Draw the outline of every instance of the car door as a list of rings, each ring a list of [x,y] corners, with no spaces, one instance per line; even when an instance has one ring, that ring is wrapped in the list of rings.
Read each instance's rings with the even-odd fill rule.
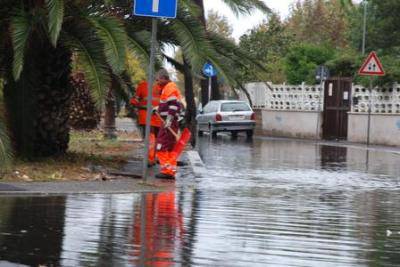
[[[205,114],[205,123],[204,127],[208,130],[208,126],[212,123],[214,122],[214,118],[217,111],[217,109],[218,103],[214,101],[211,101],[209,105],[210,105],[207,111],[207,114]]]
[[[210,110],[208,114],[207,115],[207,129],[208,127],[208,126],[215,123],[215,119],[216,115],[218,112],[220,104],[220,102],[214,101],[212,101],[210,108]]]
[[[202,113],[198,115],[197,120],[199,129],[202,130],[208,130],[208,114],[210,113],[211,109],[213,103],[211,102],[204,107]]]

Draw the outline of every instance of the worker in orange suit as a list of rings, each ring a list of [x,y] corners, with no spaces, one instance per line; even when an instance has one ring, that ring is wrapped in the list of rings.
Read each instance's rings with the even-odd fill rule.
[[[180,111],[183,109],[182,98],[181,94],[176,84],[171,81],[168,73],[165,69],[161,69],[157,74],[156,79],[157,79],[157,83],[161,88],[161,93],[159,106],[155,112],[158,112],[162,118],[164,122],[157,137],[157,145],[156,149],[157,157],[160,163],[160,173],[156,175],[156,178],[167,179],[174,179],[177,171],[177,159],[173,151],[174,146],[177,140],[171,130],[177,133],[179,129],[179,125]]]
[[[141,81],[137,87],[135,95],[131,98],[130,102],[134,107],[138,108],[138,123],[142,133],[143,137],[145,136],[145,131],[147,111],[148,87],[147,81]],[[149,154],[148,163],[149,167],[154,166],[156,162],[156,138],[162,123],[159,117],[155,113],[151,117],[151,128],[149,141]],[[153,91],[152,108],[159,106],[161,92],[161,88],[157,83],[153,87]]]

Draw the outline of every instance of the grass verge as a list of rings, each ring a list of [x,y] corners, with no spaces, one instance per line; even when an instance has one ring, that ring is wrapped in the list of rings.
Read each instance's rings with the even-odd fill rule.
[[[128,160],[133,158],[132,152],[137,149],[141,149],[143,145],[139,142],[134,142],[134,140],[138,140],[139,136],[134,133],[118,132],[118,138],[115,140],[104,140],[102,131],[93,131],[89,132],[81,131],[72,131],[70,140],[69,149],[65,155],[44,159],[39,159],[33,162],[16,159],[9,170],[0,174],[1,181],[64,181],[69,180],[73,181],[86,180],[94,180],[105,179],[104,174],[105,170],[119,170]]]

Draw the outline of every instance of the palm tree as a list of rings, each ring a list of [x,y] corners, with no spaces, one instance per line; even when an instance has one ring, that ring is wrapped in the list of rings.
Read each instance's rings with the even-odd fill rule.
[[[68,114],[71,89],[68,81],[71,71],[71,54],[77,55],[97,103],[102,106],[111,83],[111,77],[119,77],[123,70],[126,50],[134,51],[146,61],[149,54],[150,23],[147,18],[125,18],[131,11],[131,1],[121,0],[19,0],[0,0],[0,68],[0,76],[6,80],[4,92],[14,144],[18,154],[26,156],[49,156],[66,152],[69,139]],[[198,75],[204,62],[210,61],[218,68],[221,75],[232,85],[238,84],[233,71],[226,63],[239,64],[243,59],[250,60],[233,44],[224,42],[207,34],[203,21],[198,19],[200,12],[195,0],[181,0],[178,19],[172,21],[168,20],[159,21],[162,28],[160,32],[161,47],[171,44],[181,47],[185,58],[184,70],[188,88],[192,80],[191,76]],[[257,7],[266,8],[261,1],[226,1],[237,13],[252,9],[251,2]],[[194,105],[193,92],[188,91],[189,103]]]
[[[11,151],[9,140],[6,129],[5,125],[0,119],[0,173],[1,175],[1,170],[4,170],[8,165],[12,156],[10,151]]]
[[[244,0],[240,1],[230,0],[222,0],[236,15],[243,14],[249,14],[253,11],[258,9],[266,13],[270,13],[271,11],[265,4],[263,1],[257,0]],[[199,8],[201,12],[198,13],[199,19],[206,29],[206,24],[204,4],[204,0],[192,0]],[[204,105],[211,99],[208,99],[208,84],[209,80],[204,77],[201,81],[202,95],[202,104]],[[217,77],[212,77],[212,91],[214,96],[219,97],[219,91]],[[242,86],[239,87],[243,88]]]
[[[17,154],[25,156],[49,156],[63,153],[68,149],[69,135],[68,118],[69,102],[72,91],[69,82],[69,77],[71,73],[71,59],[72,53],[76,54],[84,68],[84,72],[93,92],[95,98],[99,104],[103,103],[107,90],[110,85],[110,69],[118,75],[122,72],[124,64],[126,48],[126,36],[123,24],[119,19],[114,16],[96,13],[96,6],[108,1],[44,0],[23,0],[19,1],[7,0],[1,0],[0,7],[0,30],[0,48],[4,53],[0,53],[0,61],[5,70],[1,73],[5,80],[4,95],[10,123],[10,127]]]
[[[259,67],[259,70],[264,71],[263,67],[256,60],[251,58],[235,44],[231,41],[206,31],[204,16],[204,9],[200,9],[195,0],[183,0],[179,2],[178,17],[174,20],[163,20],[158,22],[160,28],[158,36],[162,52],[165,46],[170,45],[178,47],[182,50],[184,59],[183,64],[172,59],[161,52],[161,57],[168,60],[179,71],[185,76],[185,94],[188,107],[186,119],[190,127],[194,130],[195,123],[196,107],[194,99],[193,84],[193,77],[200,77],[202,65],[207,61],[211,61],[218,69],[220,74],[229,84],[238,88],[243,88],[234,70],[231,66],[239,66],[249,62]],[[131,16],[130,18],[125,20],[127,34],[129,47],[142,57],[146,64],[149,56],[150,31],[150,20]],[[235,12],[249,12],[253,9],[258,7],[265,11],[270,11],[262,2],[254,0],[235,3],[231,3],[231,7],[233,7]],[[131,9],[129,7],[126,11],[120,11],[120,15],[129,14]]]

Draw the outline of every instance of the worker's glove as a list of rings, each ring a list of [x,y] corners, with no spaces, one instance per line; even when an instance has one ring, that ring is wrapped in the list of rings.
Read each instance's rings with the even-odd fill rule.
[[[178,120],[179,126],[180,129],[184,129],[186,125],[186,118],[183,116],[179,116]]]
[[[158,108],[160,107],[156,106],[154,108],[153,106],[152,113],[153,114],[154,114],[158,113]]]
[[[173,117],[172,115],[168,115],[165,121],[165,125],[164,123],[165,128],[170,128],[172,125]]]

